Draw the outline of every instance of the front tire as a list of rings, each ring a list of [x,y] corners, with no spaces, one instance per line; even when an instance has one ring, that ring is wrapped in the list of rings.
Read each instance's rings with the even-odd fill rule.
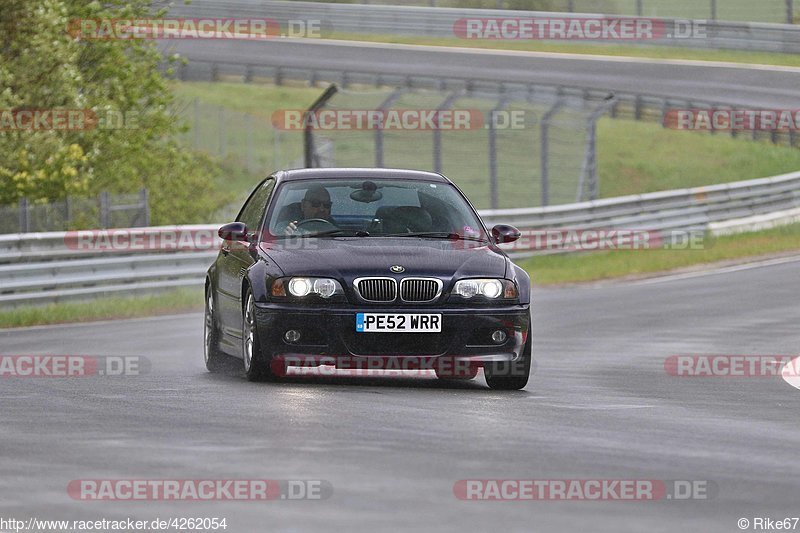
[[[498,390],[519,390],[524,388],[529,380],[532,355],[531,339],[532,335],[529,328],[528,337],[522,353],[522,357],[518,360],[513,362],[491,363],[486,363],[484,367],[484,372],[487,383],[491,389]]]
[[[257,325],[254,299],[251,290],[248,288],[245,295],[245,305],[243,309],[242,348],[242,352],[245,374],[248,380],[254,382],[273,381],[276,377],[271,368],[271,358],[264,355]]]

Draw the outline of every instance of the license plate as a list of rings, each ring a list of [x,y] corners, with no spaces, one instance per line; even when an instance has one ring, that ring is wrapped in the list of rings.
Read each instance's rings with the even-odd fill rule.
[[[441,314],[390,314],[368,313],[358,313],[356,319],[356,332],[373,333],[441,333]]]

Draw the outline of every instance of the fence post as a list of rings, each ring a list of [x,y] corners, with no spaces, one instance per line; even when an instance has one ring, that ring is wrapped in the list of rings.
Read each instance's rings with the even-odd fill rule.
[[[716,21],[717,19],[717,1],[715,0],[710,0],[711,14],[711,20]]]
[[[786,0],[787,22],[789,24],[793,24],[794,22],[794,13],[793,0]]]
[[[439,112],[450,108],[452,105],[461,95],[461,91],[455,91],[448,96],[437,108],[437,127],[434,128],[433,133],[433,150],[434,172],[441,173],[442,171],[442,163],[441,130],[438,126]]]
[[[248,171],[253,171],[253,134],[254,136],[253,117],[250,115],[245,115],[246,119],[246,167]]]
[[[219,148],[218,153],[223,160],[226,156],[227,147],[226,146],[225,118],[225,110],[223,106],[218,106],[218,141]]]
[[[21,198],[19,201],[19,219],[20,233],[30,233],[30,207],[29,202],[27,198]]]
[[[110,226],[110,200],[108,191],[103,191],[100,195],[99,202],[100,200],[100,225],[102,229],[108,229]]]
[[[198,151],[200,144],[200,108],[199,99],[195,98],[193,103],[194,111],[194,121],[193,125],[194,133],[194,149]]]
[[[609,95],[603,103],[598,108],[593,111],[588,120],[587,127],[587,143],[585,148],[585,152],[583,165],[576,195],[576,202],[580,202],[584,200],[584,188],[587,180],[588,182],[588,200],[596,200],[599,195],[599,180],[597,168],[597,123],[602,116],[611,108],[616,104],[616,99],[613,95]]]
[[[384,155],[383,132],[383,128],[382,124],[377,124],[375,130],[375,137],[374,141],[375,149],[375,166],[379,168],[384,167]],[[402,88],[397,88],[377,107],[378,111],[382,112],[389,108],[406,90]]]
[[[642,17],[643,15],[643,0],[637,0],[636,3],[636,13],[638,17]]]
[[[331,99],[338,91],[338,87],[335,84],[331,84],[322,94],[309,108],[304,115],[304,163],[306,168],[315,168],[315,155],[314,145],[313,126],[314,122],[313,115]]]
[[[496,115],[505,108],[507,104],[503,98],[491,112],[489,116],[488,133],[489,161],[490,183],[490,201],[491,209],[498,209],[498,171],[497,152],[496,129]]]
[[[549,124],[550,120],[559,110],[565,104],[560,98],[542,117],[540,128],[540,159],[541,181],[541,205],[545,206],[549,205]]]
[[[143,227],[150,227],[150,221],[149,198],[149,193],[147,188],[142,188],[139,194],[140,196],[141,212],[143,216]]]

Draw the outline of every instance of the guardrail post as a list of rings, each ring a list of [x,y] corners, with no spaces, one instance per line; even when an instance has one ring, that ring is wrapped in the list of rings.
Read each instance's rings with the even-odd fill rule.
[[[100,208],[100,224],[102,229],[108,229],[110,226],[110,213],[111,215],[110,206],[110,199],[108,191],[102,191],[99,198]]]
[[[794,13],[793,0],[786,0],[787,23],[789,24],[793,24],[794,22]]]
[[[710,0],[710,9],[711,13],[710,16],[711,20],[716,21],[717,19],[717,1],[715,0]]]
[[[643,0],[636,0],[636,13],[638,17],[642,17],[643,15]]]
[[[30,233],[30,207],[29,202],[26,197],[19,200],[19,219],[20,233]]]
[[[568,7],[568,12],[573,13],[574,11],[574,0],[568,0],[567,9]]]

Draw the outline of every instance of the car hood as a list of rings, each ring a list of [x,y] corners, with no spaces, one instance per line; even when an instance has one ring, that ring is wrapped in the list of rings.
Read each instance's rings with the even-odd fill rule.
[[[389,268],[398,264],[406,270],[398,277],[419,276],[431,276],[443,279],[469,277],[494,277],[501,278],[506,277],[507,257],[495,247],[471,241],[437,240],[405,237],[401,238],[366,238],[310,238],[298,240],[281,240],[260,244],[261,251],[287,275],[337,277],[350,283],[355,278],[365,276],[393,276]]]

